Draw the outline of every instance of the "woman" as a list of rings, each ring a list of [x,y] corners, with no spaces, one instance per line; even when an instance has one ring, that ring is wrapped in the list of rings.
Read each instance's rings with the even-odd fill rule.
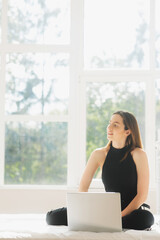
[[[107,128],[107,137],[109,141],[108,146],[93,151],[88,161],[84,172],[80,182],[79,189],[80,192],[84,192],[88,191],[92,179],[98,167],[102,168],[102,179],[106,192],[120,192],[121,196],[122,220],[122,227],[129,229],[137,229],[142,230],[150,227],[154,222],[154,217],[150,211],[143,209],[143,206],[149,206],[144,203],[148,195],[149,181],[149,170],[147,156],[143,149],[139,130],[137,122],[134,116],[128,112],[118,111],[113,114]],[[46,219],[48,224],[63,225],[67,225],[67,208],[62,208],[47,213]]]

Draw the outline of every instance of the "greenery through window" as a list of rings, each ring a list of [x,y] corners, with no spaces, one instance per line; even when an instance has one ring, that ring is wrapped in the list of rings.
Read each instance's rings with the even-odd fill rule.
[[[70,0],[8,0],[7,23],[7,42],[11,45],[13,50],[6,54],[6,65],[5,106],[5,114],[10,119],[5,122],[5,163],[4,184],[45,184],[62,185],[67,184],[67,152],[68,130],[68,124],[67,120],[68,114],[69,86],[69,52],[63,52],[63,47],[61,51],[55,52],[55,44],[59,45],[61,50],[61,44],[69,44],[70,40]],[[21,46],[21,50],[14,52],[14,46]],[[49,44],[51,51],[44,50]],[[26,48],[30,43],[31,49]]]
[[[85,31],[85,45],[84,58],[85,68],[92,69],[125,69],[137,69],[148,68],[149,64],[148,51],[149,53],[149,1],[137,0],[126,1],[128,0],[117,1],[101,0],[103,1],[93,0],[85,0],[85,23],[84,27]],[[105,83],[87,83],[87,133],[86,158],[88,159],[92,151],[97,148],[105,146],[107,144],[106,131],[106,127],[113,113],[118,110],[123,110],[131,112],[135,115],[138,121],[142,137],[144,147],[145,145],[145,85],[144,81],[134,82],[130,80],[126,82],[111,82],[108,78]]]
[[[144,119],[145,113],[145,83],[131,82],[125,83],[124,81],[119,83],[88,83],[87,88],[87,97],[88,95],[87,104],[87,147],[86,145],[87,151],[87,159],[88,159],[92,151],[97,148],[102,147],[106,145],[108,141],[107,140],[106,128],[113,113],[120,109],[126,111],[132,112],[136,117],[141,131],[143,143],[145,143],[145,117]],[[135,102],[139,103],[136,106]]]
[[[53,185],[66,184],[67,182],[67,154],[66,156],[67,148],[67,123],[39,123],[31,122],[23,123],[25,122],[13,123],[7,122],[6,127],[6,150],[5,173],[5,183],[8,184],[55,184]]]
[[[144,146],[149,153],[149,160],[154,173],[154,142],[160,140],[159,130],[160,126],[160,49],[160,1],[142,0],[55,0],[0,0],[0,132],[1,147],[0,152],[0,185],[7,184],[23,184],[66,185],[69,181],[69,185],[77,186],[79,180],[85,165],[92,151],[107,144],[106,128],[112,113],[118,110],[124,110],[132,112],[138,120]],[[100,172],[96,172],[95,177],[98,177]]]
[[[33,114],[31,115],[40,114],[64,114],[68,112],[69,83],[68,55],[68,54],[45,54],[40,53],[36,54],[29,53],[27,54],[11,54],[7,56],[7,76],[6,97],[6,113],[11,114]],[[64,85],[64,88],[60,87]]]
[[[69,44],[69,6],[70,0],[33,0],[27,1],[29,0],[9,0],[8,21],[8,41],[11,43],[33,43],[56,44]]]

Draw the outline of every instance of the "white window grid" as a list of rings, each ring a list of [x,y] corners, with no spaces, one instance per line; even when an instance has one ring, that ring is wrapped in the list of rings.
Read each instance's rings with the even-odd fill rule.
[[[124,81],[128,82],[133,81],[142,81],[146,83],[145,116],[145,126],[146,132],[145,147],[149,158],[150,170],[151,187],[156,188],[155,170],[156,172],[155,151],[155,80],[160,77],[160,70],[155,69],[155,0],[150,0],[150,64],[149,69],[143,70],[84,70],[83,65],[83,55],[84,15],[84,0],[71,0],[71,22],[70,45],[28,45],[21,44],[17,45],[11,44],[7,44],[6,40],[7,38],[7,10],[8,0],[2,0],[2,5],[3,9],[2,14],[2,42],[0,46],[1,61],[0,78],[0,92],[1,90],[0,99],[0,140],[1,144],[0,147],[0,185],[3,186],[4,182],[4,163],[5,153],[4,155],[5,143],[4,139],[5,133],[5,122],[9,120],[16,121],[24,120],[25,121],[31,120],[38,121],[50,121],[55,122],[60,121],[64,121],[68,122],[68,187],[77,186],[86,163],[86,84],[88,82],[105,82],[109,81],[118,82]],[[69,108],[69,112],[68,116],[55,117],[43,116],[28,116],[24,115],[20,116],[5,116],[5,101],[4,97],[5,93],[5,67],[6,53],[11,53],[13,52],[52,52],[56,53],[61,52],[66,52],[70,54],[70,85]]]

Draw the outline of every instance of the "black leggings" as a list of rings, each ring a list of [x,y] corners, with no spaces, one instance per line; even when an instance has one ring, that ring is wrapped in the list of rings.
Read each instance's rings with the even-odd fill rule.
[[[151,212],[147,210],[145,210],[140,207],[139,209],[135,210],[128,215],[122,217],[122,228],[127,229],[143,230],[151,227],[154,223],[154,218]],[[67,208],[60,208],[55,210],[54,210],[47,213],[46,218],[47,223],[50,225],[68,225],[67,216]]]

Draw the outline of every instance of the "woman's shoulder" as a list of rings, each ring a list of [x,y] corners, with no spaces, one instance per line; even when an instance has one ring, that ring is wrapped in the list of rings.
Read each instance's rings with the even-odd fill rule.
[[[102,166],[105,160],[107,153],[108,152],[106,147],[100,147],[102,148],[98,148],[93,151],[92,154],[96,159],[97,157],[97,159],[99,163],[99,165],[101,165]]]
[[[132,156],[133,155],[137,155],[139,156],[142,155],[140,156],[146,155],[146,152],[141,148],[137,147],[135,148],[131,151]]]
[[[144,159],[144,161],[147,160],[147,155],[145,151],[141,148],[136,147],[135,149],[131,151],[131,154],[135,162],[136,162],[140,160],[141,160],[141,163]]]
[[[95,154],[99,155],[103,155],[107,153],[107,148],[105,147],[100,147],[102,148],[98,148],[93,151]]]

